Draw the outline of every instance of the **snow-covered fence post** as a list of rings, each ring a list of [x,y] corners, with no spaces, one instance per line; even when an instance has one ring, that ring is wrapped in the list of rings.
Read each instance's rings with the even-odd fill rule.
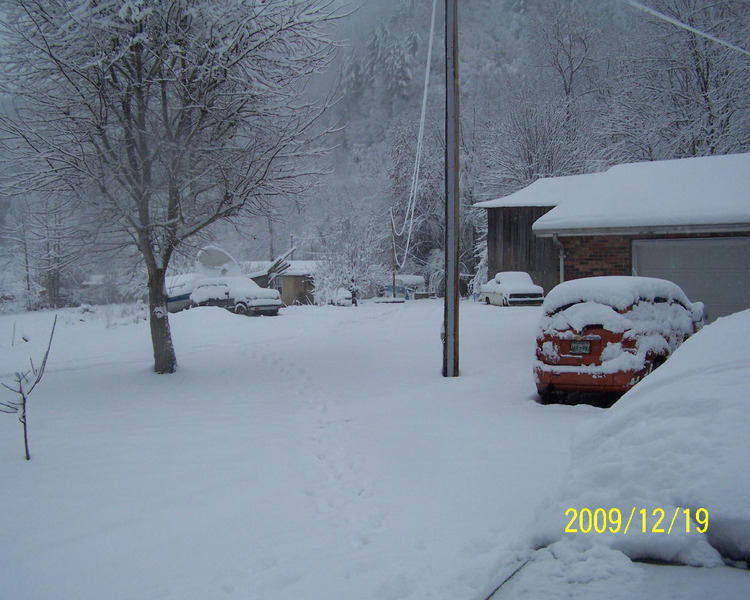
[[[56,315],[52,327],[47,347],[40,366],[36,368],[32,359],[30,359],[30,369],[26,371],[17,371],[15,374],[15,385],[13,386],[3,383],[2,386],[21,397],[17,400],[5,401],[0,402],[0,411],[9,414],[19,414],[19,421],[23,424],[25,455],[26,461],[30,460],[30,456],[28,440],[27,415],[27,401],[29,396],[42,378],[44,373],[51,346],[57,319]]]

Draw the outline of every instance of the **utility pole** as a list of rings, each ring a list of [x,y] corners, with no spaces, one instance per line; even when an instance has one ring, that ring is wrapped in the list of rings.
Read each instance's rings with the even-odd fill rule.
[[[395,229],[393,215],[391,209],[391,222],[392,244],[392,298],[396,299],[396,279],[395,275],[396,267],[396,252]]]
[[[276,257],[275,256],[273,240],[274,234],[272,217],[267,216],[267,220],[269,236],[269,260],[274,261]]]
[[[459,221],[459,106],[457,0],[446,0],[446,33],[445,37],[446,51],[446,111],[445,194],[446,198],[445,209],[445,296],[443,352],[443,376],[448,377],[456,377],[459,373],[459,311],[458,307],[459,293],[459,278],[458,267],[459,249],[458,245]]]

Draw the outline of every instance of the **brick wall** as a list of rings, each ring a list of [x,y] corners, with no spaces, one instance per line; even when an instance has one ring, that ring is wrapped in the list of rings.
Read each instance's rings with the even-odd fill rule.
[[[632,241],[638,239],[688,239],[722,237],[746,237],[748,232],[713,234],[702,233],[689,235],[683,234],[612,236],[595,236],[565,237],[559,238],[565,250],[564,276],[566,280],[595,276],[618,275],[632,275]]]
[[[630,275],[632,271],[632,255],[631,246],[632,236],[585,236],[581,237],[574,237],[560,238],[565,250],[565,263],[564,268],[566,280],[595,276],[610,275]]]

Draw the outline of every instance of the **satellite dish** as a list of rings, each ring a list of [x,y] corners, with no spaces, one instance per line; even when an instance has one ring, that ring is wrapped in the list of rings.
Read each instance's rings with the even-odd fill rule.
[[[210,245],[203,248],[199,251],[196,257],[196,269],[202,273],[211,276],[237,275],[241,273],[238,263],[229,253],[219,247]]]

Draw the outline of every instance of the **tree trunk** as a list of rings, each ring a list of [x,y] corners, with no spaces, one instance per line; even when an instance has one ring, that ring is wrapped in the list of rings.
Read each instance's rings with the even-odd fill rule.
[[[34,303],[32,301],[32,291],[31,270],[27,238],[26,227],[23,221],[21,223],[21,237],[23,246],[24,260],[26,291],[26,307],[27,311],[31,311],[34,307]]]
[[[156,373],[163,374],[176,372],[177,362],[172,340],[167,311],[165,288],[165,269],[154,269],[149,275],[148,289],[149,293],[149,314],[151,334],[154,356],[154,368]]]
[[[25,458],[28,462],[31,459],[30,455],[28,439],[28,432],[26,416],[26,399],[27,398],[23,397],[22,411],[22,415],[20,420],[23,426],[24,441],[25,453]]]

